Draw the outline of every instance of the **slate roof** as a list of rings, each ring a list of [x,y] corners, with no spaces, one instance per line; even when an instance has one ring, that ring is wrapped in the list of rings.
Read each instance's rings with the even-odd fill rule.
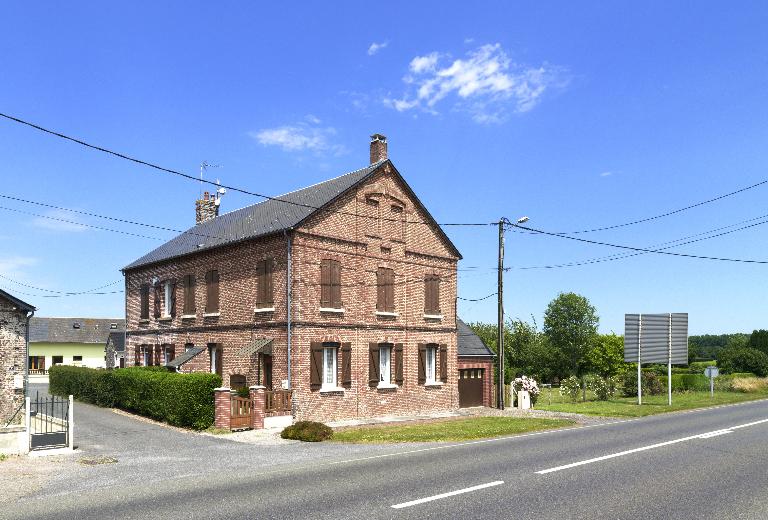
[[[77,318],[67,318],[33,317],[30,321],[30,343],[81,343],[105,345],[111,332],[125,332],[125,319]],[[111,328],[111,324],[118,324],[116,329]],[[75,328],[75,324],[79,324],[79,328]]]
[[[240,209],[213,218],[193,227],[124,267],[124,271],[205,250],[250,239],[256,238],[295,228],[307,218],[374,174],[379,167],[389,161],[384,160],[347,174]],[[440,228],[436,226],[456,255],[462,257]],[[414,193],[414,199],[418,200]]]
[[[165,367],[178,368],[182,365],[198,355],[206,349],[199,347],[193,347],[188,349],[183,353],[166,364]]]
[[[121,332],[111,331],[108,337],[108,343],[111,342],[114,348],[115,352],[125,352],[125,333]]]
[[[458,356],[491,357],[495,357],[495,354],[486,346],[478,335],[472,331],[472,329],[461,320],[457,318],[458,348]]]
[[[28,312],[35,311],[36,309],[35,307],[23,301],[1,289],[0,290],[0,297],[1,297],[9,301],[21,310]]]

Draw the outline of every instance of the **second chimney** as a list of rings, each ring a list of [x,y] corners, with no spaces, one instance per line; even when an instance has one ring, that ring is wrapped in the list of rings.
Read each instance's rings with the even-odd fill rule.
[[[387,159],[387,138],[381,134],[374,134],[371,136],[370,151],[370,163],[373,164]]]
[[[201,199],[196,201],[196,226],[206,221],[218,216],[219,210],[219,202],[215,196],[212,196],[206,191]]]

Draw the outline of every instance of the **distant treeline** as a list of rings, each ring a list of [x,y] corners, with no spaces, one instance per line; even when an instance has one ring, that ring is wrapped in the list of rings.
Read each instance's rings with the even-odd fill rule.
[[[750,334],[746,333],[733,333],[716,335],[710,334],[689,336],[689,361],[700,361],[717,359],[719,351],[726,347],[741,347],[746,346],[750,338]]]

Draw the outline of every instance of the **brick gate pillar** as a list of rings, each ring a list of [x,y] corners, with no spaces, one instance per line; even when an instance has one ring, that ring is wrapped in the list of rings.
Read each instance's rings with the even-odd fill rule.
[[[249,387],[250,393],[250,397],[252,404],[251,427],[253,429],[264,429],[264,423],[266,403],[266,387],[257,385]]]
[[[231,429],[231,392],[230,388],[224,387],[214,389],[215,411],[215,416],[214,427],[221,429]]]

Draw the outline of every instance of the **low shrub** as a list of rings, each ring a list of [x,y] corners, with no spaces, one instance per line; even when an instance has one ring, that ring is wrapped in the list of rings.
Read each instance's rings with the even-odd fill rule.
[[[581,394],[581,383],[579,379],[575,376],[571,376],[561,381],[559,391],[561,396],[567,397],[573,401],[576,401],[579,397],[580,392]]]
[[[645,395],[659,395],[663,393],[664,388],[657,374],[651,371],[642,371],[642,390]],[[623,376],[622,383],[622,395],[626,397],[632,397],[637,396],[637,375],[635,371],[630,371]]]
[[[709,390],[709,378],[708,378],[702,374],[672,374],[672,390],[675,392],[698,391],[704,391]],[[667,388],[667,376],[658,377],[662,388]]]
[[[299,421],[294,424],[289,426],[282,430],[281,437],[285,439],[299,440],[306,442],[321,442],[330,439],[333,434],[333,430],[328,426],[322,423],[311,421]]]
[[[177,426],[201,430],[210,427],[214,421],[214,389],[221,385],[221,377],[215,374],[204,373],[182,374],[154,367],[135,367],[111,370],[95,369],[57,365],[49,370],[49,392],[54,395],[66,396],[72,394],[77,400],[107,407],[116,407]]]
[[[597,375],[591,374],[586,377],[586,384],[587,388],[593,391],[597,399],[601,401],[605,401],[615,396],[618,386],[618,382],[616,377],[603,378]]]
[[[518,391],[528,391],[532,408],[536,403],[540,394],[540,389],[537,382],[534,378],[523,375],[523,376],[513,379],[512,386],[516,395]],[[515,396],[515,401],[514,405],[517,406],[517,400]]]

